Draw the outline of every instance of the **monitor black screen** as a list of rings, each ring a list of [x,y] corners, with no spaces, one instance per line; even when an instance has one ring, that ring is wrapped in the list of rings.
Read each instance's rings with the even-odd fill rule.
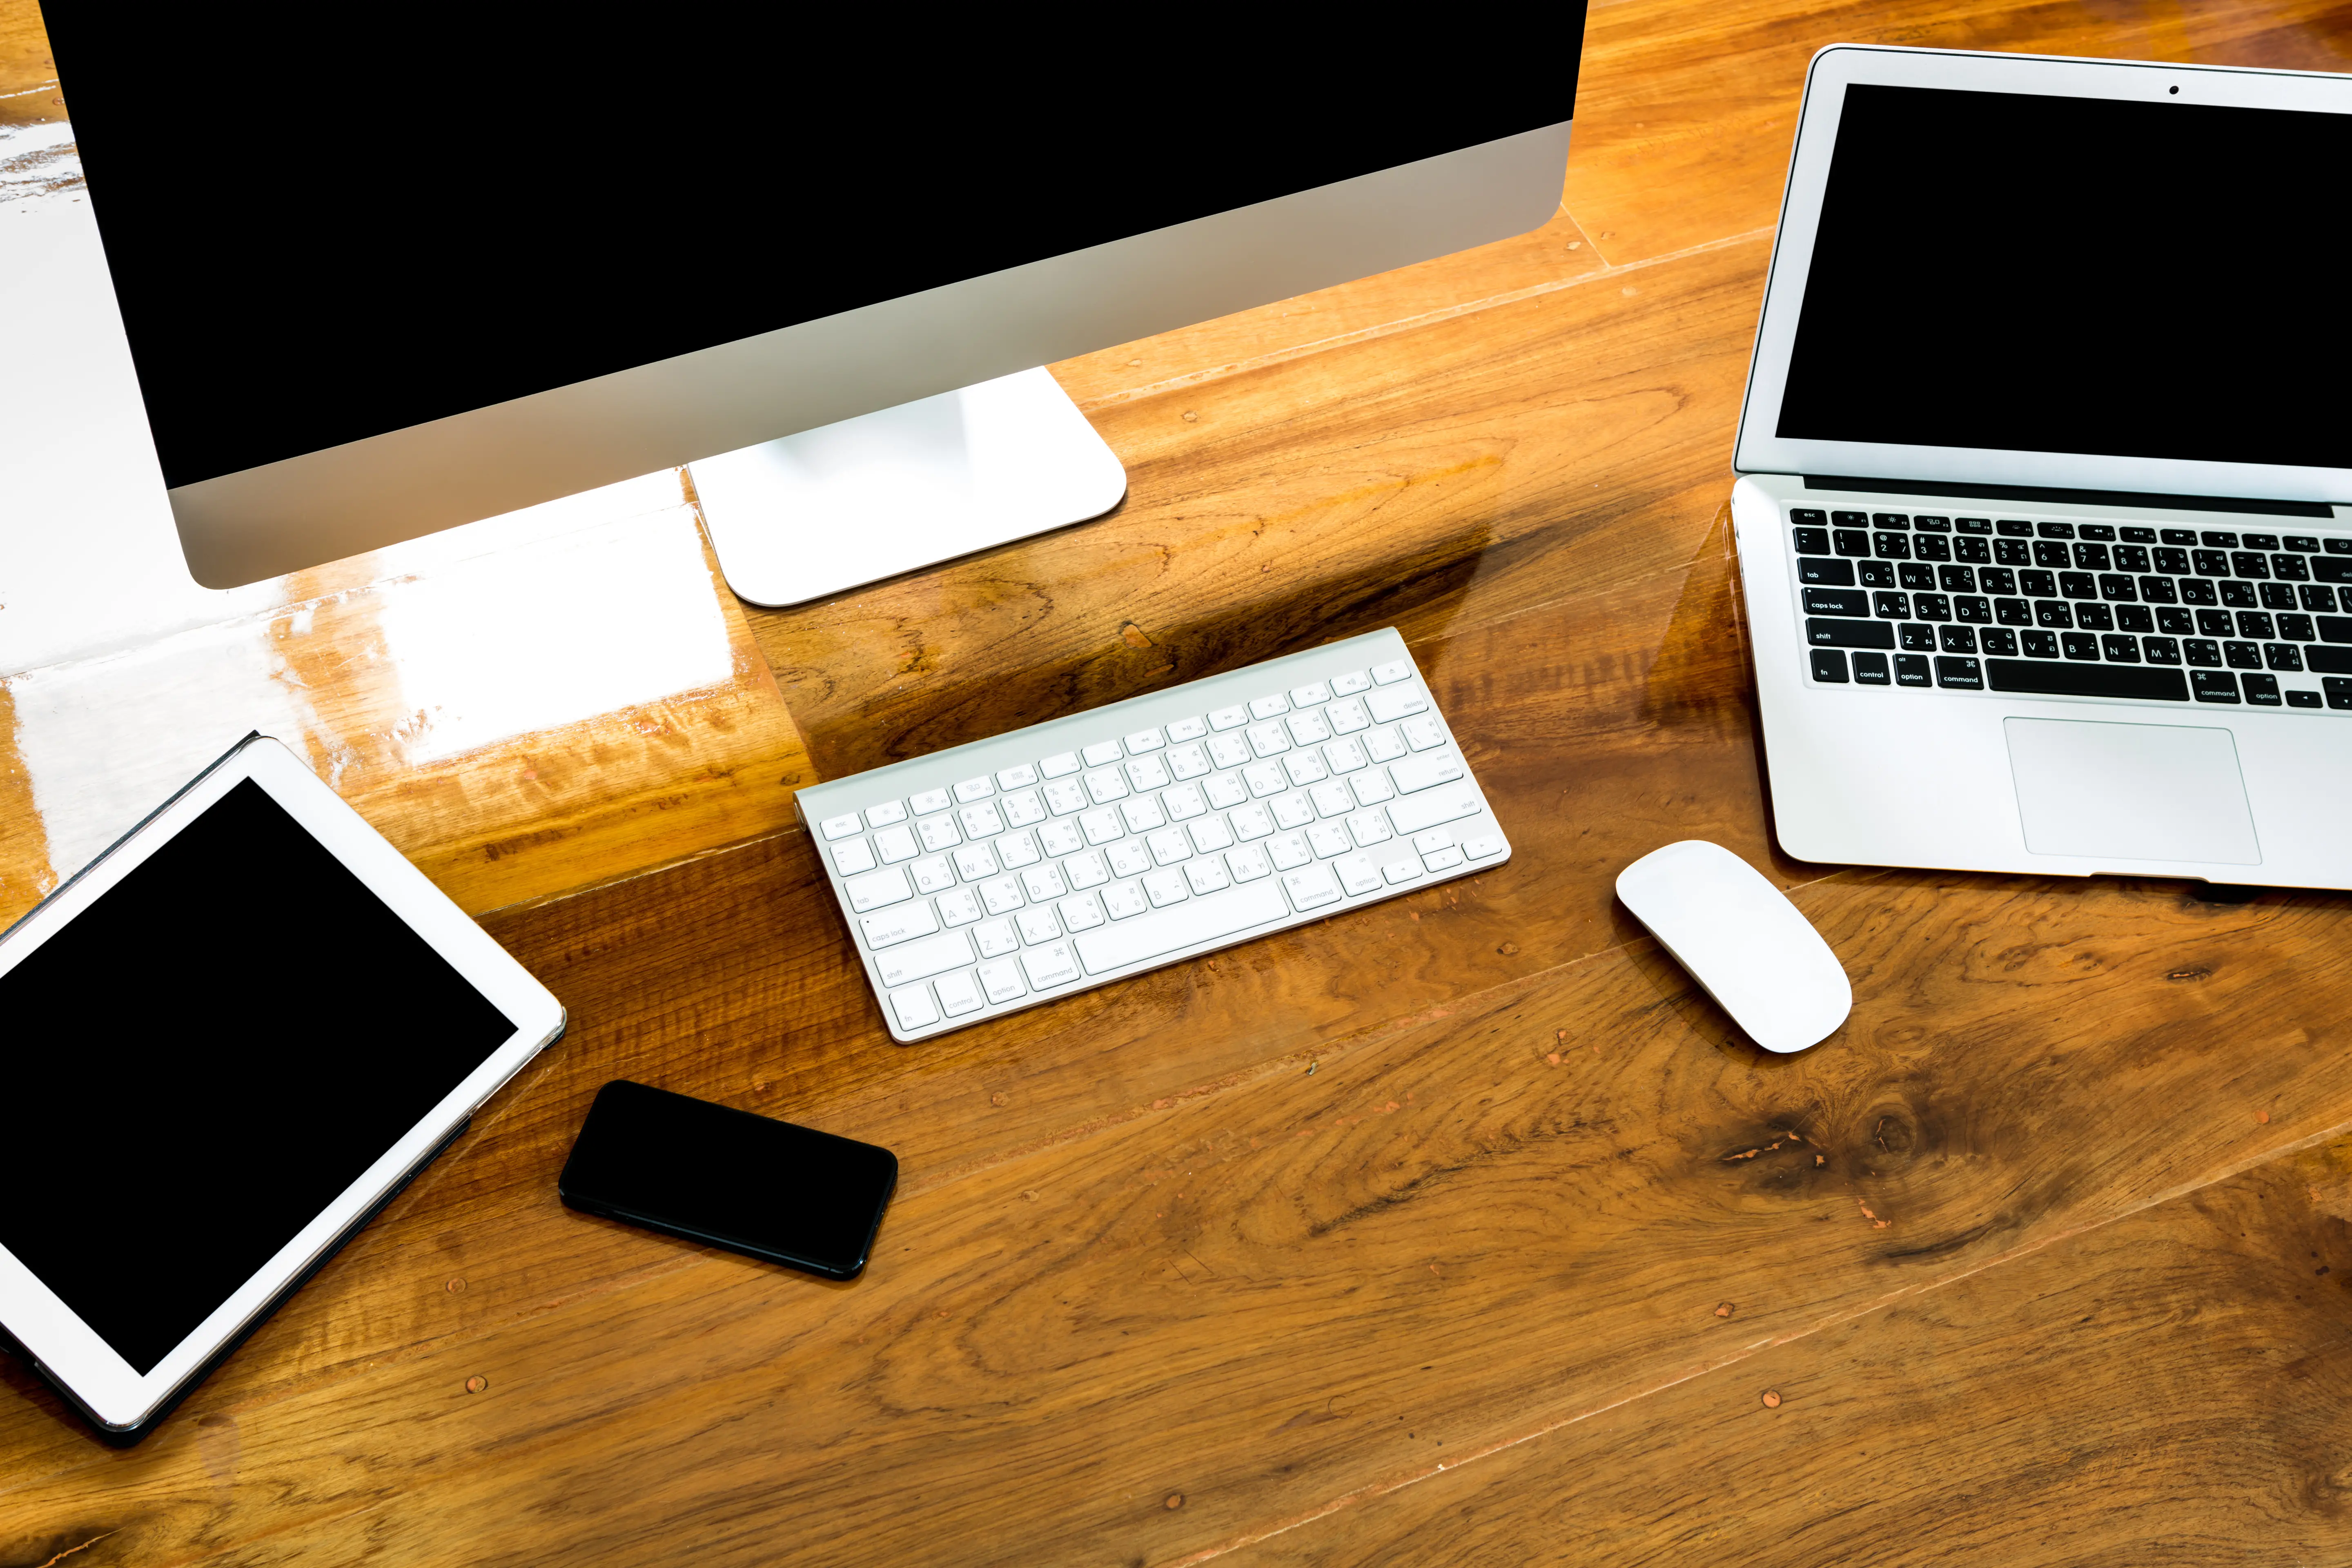
[[[0,1243],[143,1376],[509,1037],[515,1026],[249,778],[236,786],[0,979],[0,1014],[13,1022],[0,1050],[0,1075],[8,1082],[6,1134],[0,1146]]]
[[[798,9],[674,4],[638,15],[489,4],[454,13],[383,13],[359,27],[281,5],[160,8],[130,22],[96,0],[47,0],[43,7],[167,484],[178,487],[1564,121],[1573,113],[1582,4],[1546,14],[1543,47],[1484,47],[1431,58],[1386,28],[1337,26],[1321,12],[1214,20],[1171,12],[1149,20],[930,13],[842,22]]]
[[[1846,93],[1777,430],[1780,437],[2352,468],[2352,426],[2342,417],[2341,376],[2352,334],[2337,299],[2352,244],[2352,219],[2335,173],[2352,165],[2352,116],[2163,101],[2123,101],[1855,84]]]

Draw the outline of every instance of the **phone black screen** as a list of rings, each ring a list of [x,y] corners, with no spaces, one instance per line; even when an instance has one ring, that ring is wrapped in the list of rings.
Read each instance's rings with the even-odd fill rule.
[[[566,1205],[835,1279],[853,1279],[862,1268],[898,1173],[897,1156],[879,1147],[625,1080],[614,1080],[600,1090],[558,1184]]]

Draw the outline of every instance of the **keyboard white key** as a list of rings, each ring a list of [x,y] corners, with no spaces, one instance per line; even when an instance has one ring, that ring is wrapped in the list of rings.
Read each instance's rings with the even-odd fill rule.
[[[1409,835],[1435,825],[1479,814],[1484,805],[1475,788],[1465,784],[1454,784],[1391,802],[1385,808],[1397,833]]]
[[[891,1002],[901,1028],[911,1030],[919,1029],[940,1021],[940,1016],[930,996],[929,987],[919,986],[892,994]]]
[[[1022,963],[1032,986],[1041,989],[1067,984],[1080,978],[1081,971],[1071,944],[1066,942],[1024,952],[1022,956]]]
[[[906,900],[914,895],[905,871],[893,868],[851,880],[845,887],[852,910],[863,913]]]
[[[969,941],[963,932],[960,931],[892,948],[881,957],[880,967],[885,985],[896,988],[972,963],[972,955]]]
[[[1278,920],[1289,912],[1274,884],[1261,883],[1082,936],[1075,942],[1089,973],[1099,975],[1147,959],[1223,938]]]
[[[1279,880],[1296,906],[1301,912],[1339,900],[1341,890],[1328,867],[1317,865],[1300,870],[1285,873]]]
[[[985,1004],[980,989],[970,973],[957,973],[941,976],[933,985],[936,996],[944,1013],[952,1018],[977,1010]]]
[[[975,973],[990,1003],[1000,1005],[1018,999],[1026,994],[1026,988],[1020,977],[1020,970],[1014,963],[1000,961],[981,965]]]
[[[927,901],[898,905],[882,913],[859,917],[866,945],[877,951],[935,934],[940,928],[931,905]]]
[[[1398,637],[1384,631],[802,791],[803,810],[827,850],[821,858],[894,1035],[910,1040],[1051,1000],[1074,989],[1405,892],[1429,879],[1489,870],[1510,852],[1459,749]]]
[[[1416,757],[1397,762],[1389,768],[1390,774],[1399,793],[1408,795],[1443,784],[1452,783],[1464,777],[1466,771],[1459,757],[1449,754],[1430,758]]]
[[[1201,854],[1212,854],[1231,847],[1236,840],[1223,817],[1210,817],[1191,823],[1186,830],[1194,848]]]

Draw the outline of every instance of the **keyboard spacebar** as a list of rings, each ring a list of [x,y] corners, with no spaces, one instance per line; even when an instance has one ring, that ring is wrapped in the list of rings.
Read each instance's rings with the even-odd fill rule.
[[[1078,937],[1075,944],[1089,974],[1099,974],[1137,962],[1228,936],[1286,916],[1290,910],[1274,882],[1270,879],[1227,893],[1198,899]]]
[[[2181,701],[2189,699],[2187,684],[2179,669],[2126,666],[2108,663],[2034,661],[1990,658],[1986,661],[1991,689],[1998,691]]]

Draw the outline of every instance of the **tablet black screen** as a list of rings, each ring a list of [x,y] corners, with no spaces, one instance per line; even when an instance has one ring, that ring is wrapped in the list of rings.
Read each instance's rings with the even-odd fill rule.
[[[7,1105],[0,1144],[0,1242],[143,1375],[512,1035],[513,1025],[250,779],[241,783],[0,980],[0,1015],[13,1021],[0,1053]]]

